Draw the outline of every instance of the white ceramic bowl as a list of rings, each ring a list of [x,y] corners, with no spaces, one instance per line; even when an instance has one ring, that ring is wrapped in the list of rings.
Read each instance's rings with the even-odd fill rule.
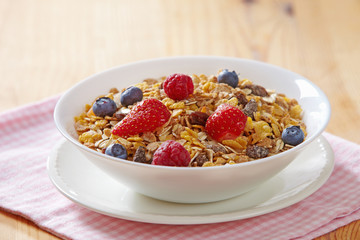
[[[330,106],[327,98],[321,90],[305,77],[279,67],[256,61],[236,58],[208,56],[190,56],[188,57],[180,57],[162,58],[132,63],[110,69],[89,77],[68,90],[57,103],[54,114],[55,122],[58,129],[68,141],[72,142],[92,163],[109,175],[135,191],[154,198],[168,201],[184,203],[198,203],[218,201],[239,195],[252,189],[271,178],[282,170],[295,159],[298,154],[323,132],[330,118]],[[184,168],[148,165],[110,157],[87,148],[78,142],[76,132],[74,128],[74,117],[82,112],[85,104],[92,102],[99,95],[105,93],[114,86],[120,89],[139,82],[147,78],[157,78],[174,73],[195,74],[204,74],[208,75],[215,74],[220,69],[226,69],[240,73],[241,78],[247,78],[258,84],[298,100],[304,111],[303,119],[307,127],[308,136],[305,141],[292,149],[274,156],[250,162],[232,165],[202,168]]]

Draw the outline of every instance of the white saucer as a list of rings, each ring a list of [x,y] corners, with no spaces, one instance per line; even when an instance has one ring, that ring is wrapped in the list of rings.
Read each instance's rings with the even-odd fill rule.
[[[324,137],[320,136],[292,163],[280,173],[259,187],[238,197],[218,202],[202,204],[180,204],[161,201],[136,193],[109,177],[90,162],[69,142],[62,141],[54,148],[48,159],[48,173],[53,183],[61,193],[73,201],[91,210],[107,215],[124,219],[142,222],[168,224],[199,224],[221,222],[243,219],[269,213],[287,207],[304,199],[321,187],[329,177],[333,169],[334,163],[334,157],[331,147]]]

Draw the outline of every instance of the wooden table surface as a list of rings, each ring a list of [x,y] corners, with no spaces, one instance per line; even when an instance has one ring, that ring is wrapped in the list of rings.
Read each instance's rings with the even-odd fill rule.
[[[360,1],[356,0],[183,0],[137,0],[133,1],[119,0],[0,0],[0,112],[9,109],[61,93],[87,76],[114,66],[139,60],[167,56],[190,55],[219,55],[254,59],[274,64],[289,69],[307,77],[320,87],[328,96],[332,106],[332,117],[326,131],[360,144],[359,119],[360,115]],[[29,221],[0,210],[0,239],[58,239],[41,230]],[[360,239],[360,221],[356,221],[323,236],[317,239]]]

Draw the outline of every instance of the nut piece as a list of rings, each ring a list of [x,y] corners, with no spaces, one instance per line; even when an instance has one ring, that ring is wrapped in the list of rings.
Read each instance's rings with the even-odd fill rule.
[[[251,99],[245,106],[245,108],[243,110],[244,114],[253,119],[254,119],[254,117],[253,113],[257,111],[257,104],[255,100],[253,99]]]
[[[205,126],[206,122],[206,121],[209,116],[208,114],[201,112],[197,111],[192,113],[189,115],[189,122],[193,125],[200,125]]]
[[[248,102],[248,101],[245,94],[238,92],[240,93],[236,93],[235,95],[238,100],[239,105],[245,106]]]
[[[259,85],[252,84],[248,84],[244,86],[244,88],[248,88],[252,90],[252,94],[253,94],[257,96],[265,97],[269,96],[269,95],[265,88]]]
[[[255,159],[259,158],[263,158],[267,156],[269,154],[269,150],[266,148],[255,145],[250,145],[252,146],[248,146],[248,148],[246,150],[246,155],[250,157]]]
[[[149,144],[148,144],[146,148],[147,148],[147,150],[151,152],[155,152],[156,150],[161,144],[160,142],[153,142]]]
[[[113,93],[114,94],[119,93],[119,90],[116,88],[111,88],[109,91],[109,93]]]
[[[122,109],[118,110],[116,113],[115,111],[114,117],[118,119],[119,121],[123,119],[130,111],[131,110],[125,109]]]
[[[134,155],[133,161],[135,162],[144,163],[149,163],[146,158],[145,151],[145,147],[141,146],[139,146]]]
[[[143,140],[151,143],[151,142],[155,142],[156,141],[156,137],[154,133],[150,132],[145,132],[144,134],[143,132],[142,138]]]

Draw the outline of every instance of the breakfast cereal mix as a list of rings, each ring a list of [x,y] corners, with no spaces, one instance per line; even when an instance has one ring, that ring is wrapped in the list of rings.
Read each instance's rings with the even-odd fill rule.
[[[157,152],[155,161],[162,165],[175,166],[185,165],[191,167],[203,167],[242,163],[273,155],[285,151],[302,142],[306,136],[306,128],[302,118],[302,110],[297,101],[273,90],[267,89],[247,79],[240,79],[234,71],[220,70],[217,75],[206,76],[202,74],[189,76],[182,74],[175,74],[157,79],[146,79],[139,83],[124,89],[113,88],[103,95],[96,98],[94,102],[86,105],[83,113],[75,117],[75,128],[78,134],[80,143],[98,152],[145,164],[153,164],[154,153],[166,142],[166,147],[161,147],[161,153]]]

